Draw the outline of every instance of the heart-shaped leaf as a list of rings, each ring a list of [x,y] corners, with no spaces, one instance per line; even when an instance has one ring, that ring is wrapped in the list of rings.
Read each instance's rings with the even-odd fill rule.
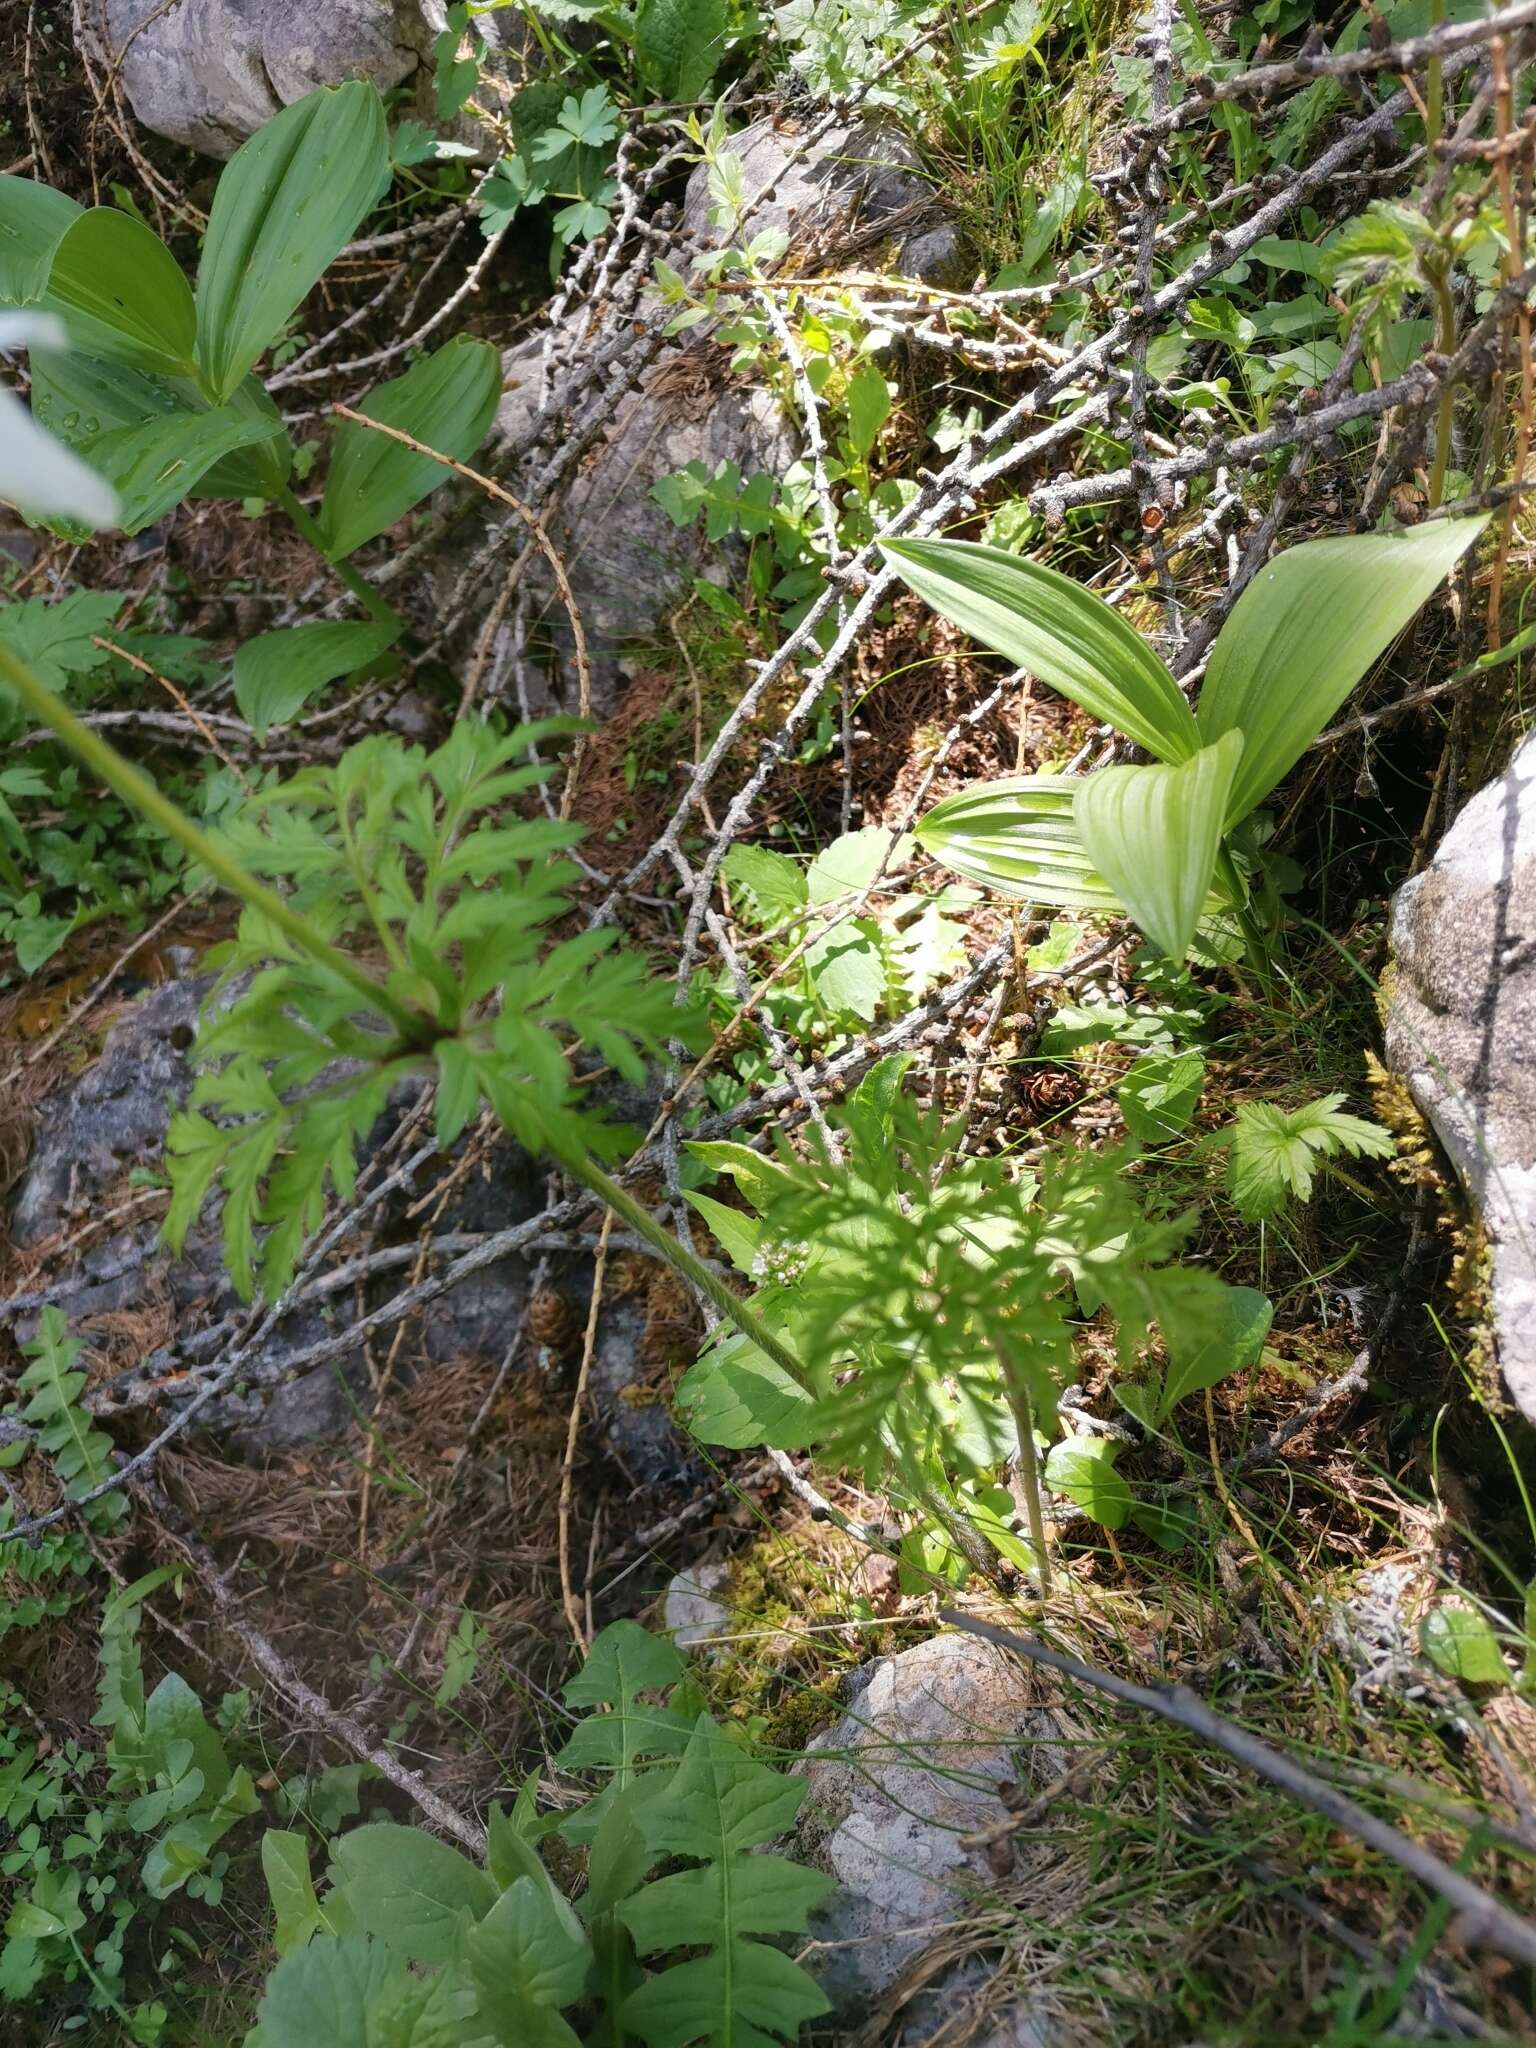
[[[1193,715],[1171,673],[1136,632],[1104,601],[1061,573],[994,547],[956,540],[900,540],[881,544],[894,569],[932,606],[990,648],[1021,665],[1100,720],[1108,722],[1162,761],[1179,762],[1193,754],[1201,743]]]
[[[1229,797],[1226,824],[1235,824],[1264,800],[1484,528],[1491,514],[1468,518],[1430,521],[1399,534],[1364,534],[1309,542],[1286,551],[1259,572],[1237,603],[1214,645],[1197,709],[1200,734],[1208,744],[1240,729],[1245,745]]]
[[[1171,959],[1183,961],[1205,908],[1220,846],[1231,786],[1243,748],[1243,736],[1234,730],[1178,766],[1158,765],[1108,768],[1081,783],[1074,814],[1086,853],[1148,938]]]
[[[220,177],[212,206],[195,296],[197,358],[209,397],[224,403],[271,344],[387,186],[390,173],[387,133],[379,93],[373,84],[353,80],[336,88],[320,88],[272,117],[235,153]]]

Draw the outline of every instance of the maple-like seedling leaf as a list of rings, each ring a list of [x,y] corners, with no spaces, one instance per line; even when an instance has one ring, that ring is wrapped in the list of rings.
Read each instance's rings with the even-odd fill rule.
[[[1391,1134],[1381,1126],[1342,1111],[1343,1094],[1331,1093],[1289,1112],[1270,1102],[1245,1103],[1237,1110],[1232,1131],[1229,1182],[1230,1192],[1245,1220],[1258,1221],[1277,1215],[1292,1198],[1303,1201],[1310,1197],[1317,1166],[1337,1154],[1388,1159],[1395,1149]]]

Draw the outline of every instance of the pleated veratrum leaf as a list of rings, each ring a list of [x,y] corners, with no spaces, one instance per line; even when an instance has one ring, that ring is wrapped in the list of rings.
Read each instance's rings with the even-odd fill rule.
[[[126,534],[136,534],[165,515],[188,494],[221,459],[267,437],[267,424],[229,406],[211,411],[167,414],[135,425],[116,428],[97,437],[89,446],[90,462],[115,490],[119,501],[118,524]]]
[[[1176,767],[1165,764],[1108,768],[1083,780],[1079,787],[1074,814],[1085,850],[1147,937],[1172,960],[1183,961],[1205,909],[1219,852],[1232,782],[1243,748],[1243,734],[1233,730]]]
[[[487,343],[461,335],[375,391],[359,410],[458,461],[468,461],[488,432],[502,388],[499,353]],[[338,561],[388,528],[450,476],[448,468],[383,434],[347,421],[337,435],[319,521],[328,557]]]
[[[916,829],[915,838],[927,853],[961,874],[993,890],[1041,904],[1114,913],[1123,905],[1091,864],[1073,816],[1078,783],[1067,777],[1036,775],[983,781],[936,804]]]
[[[160,375],[192,375],[196,322],[191,290],[176,260],[157,235],[134,217],[112,207],[95,207],[80,214],[67,228],[52,252],[43,303],[63,316],[74,347],[94,359]]]
[[[52,251],[83,208],[63,193],[36,181],[8,174],[0,176],[0,303],[16,307],[37,300],[45,289]]]
[[[933,607],[991,649],[1021,665],[1100,720],[1106,721],[1161,760],[1176,762],[1188,758],[1201,743],[1194,718],[1172,674],[1134,630],[1097,596],[1058,572],[1001,550],[975,543],[950,540],[903,540],[881,543],[894,569]]]
[[[1364,534],[1310,542],[1288,550],[1260,571],[1239,600],[1215,642],[1199,701],[1197,725],[1208,744],[1239,728],[1244,736],[1244,752],[1230,795],[1227,823],[1236,824],[1266,798],[1487,524],[1489,513],[1468,518],[1428,522],[1398,534]]]
[[[388,138],[379,94],[372,84],[354,80],[336,88],[320,88],[273,117],[237,151],[220,177],[211,212],[196,290],[196,354],[208,394],[217,404],[226,401],[285,325],[386,187],[389,176]]]

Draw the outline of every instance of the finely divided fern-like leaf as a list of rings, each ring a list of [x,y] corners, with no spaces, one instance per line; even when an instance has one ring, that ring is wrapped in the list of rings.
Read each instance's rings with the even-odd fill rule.
[[[1263,1220],[1281,1212],[1292,1198],[1303,1201],[1310,1197],[1318,1163],[1338,1154],[1389,1159],[1395,1150],[1391,1134],[1378,1125],[1342,1111],[1343,1094],[1333,1092],[1289,1112],[1268,1101],[1240,1106],[1233,1123],[1230,1150],[1229,1188],[1242,1216],[1249,1221]]]
[[[617,1909],[643,1958],[685,1946],[707,1952],[653,1976],[624,2002],[623,2022],[651,2048],[686,2048],[686,2044],[709,2043],[712,2048],[768,2048],[829,2007],[810,1976],[779,1951],[755,1937],[803,1931],[812,1908],[834,1887],[831,1878],[760,1850],[788,1827],[807,1787],[756,1762],[706,1714],[700,1716],[677,1772],[657,1796],[637,1805],[636,1820],[652,1855],[692,1859],[693,1867],[653,1880]]]
[[[95,1426],[78,1401],[87,1384],[87,1375],[75,1368],[83,1346],[69,1335],[67,1317],[53,1305],[42,1311],[37,1336],[22,1348],[29,1362],[18,1382],[18,1392],[29,1397],[18,1419],[37,1428],[37,1447],[51,1458],[68,1501],[76,1501],[111,1476],[114,1447],[110,1438]],[[120,1492],[111,1492],[88,1504],[84,1512],[87,1522],[101,1534],[118,1526],[128,1513],[128,1502]]]

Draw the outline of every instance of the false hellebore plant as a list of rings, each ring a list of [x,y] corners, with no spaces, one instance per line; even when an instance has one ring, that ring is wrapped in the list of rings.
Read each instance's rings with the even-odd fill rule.
[[[86,460],[117,496],[116,524],[132,535],[161,519],[188,495],[279,504],[359,602],[367,617],[275,629],[244,644],[235,661],[235,700],[257,731],[291,717],[325,684],[380,662],[404,631],[404,623],[350,559],[446,480],[444,464],[366,426],[347,420],[335,434],[322,501],[312,514],[293,493],[299,455],[255,367],[390,183],[390,152],[382,104],[374,85],[354,82],[317,90],[273,117],[235,153],[218,179],[194,290],[167,246],[136,217],[115,207],[82,208],[61,191],[20,176],[0,175],[0,307],[31,307],[62,325],[31,334],[33,418]],[[457,461],[469,458],[489,429],[500,392],[500,358],[488,343],[461,335],[375,389],[359,410]],[[90,529],[31,494],[26,509],[76,539]]]
[[[883,544],[892,565],[921,597],[988,647],[1028,670],[1155,757],[1149,765],[1116,766],[1076,779],[1040,774],[987,781],[936,804],[917,829],[916,838],[934,856],[969,879],[1037,903],[1128,914],[1160,951],[1182,962],[1200,929],[1237,919],[1251,940],[1260,837],[1253,815],[1488,522],[1486,515],[1428,522],[1404,532],[1325,539],[1294,547],[1258,572],[1217,636],[1193,712],[1172,673],[1138,634],[1100,598],[1056,571],[989,546],[954,540],[901,540]]]

